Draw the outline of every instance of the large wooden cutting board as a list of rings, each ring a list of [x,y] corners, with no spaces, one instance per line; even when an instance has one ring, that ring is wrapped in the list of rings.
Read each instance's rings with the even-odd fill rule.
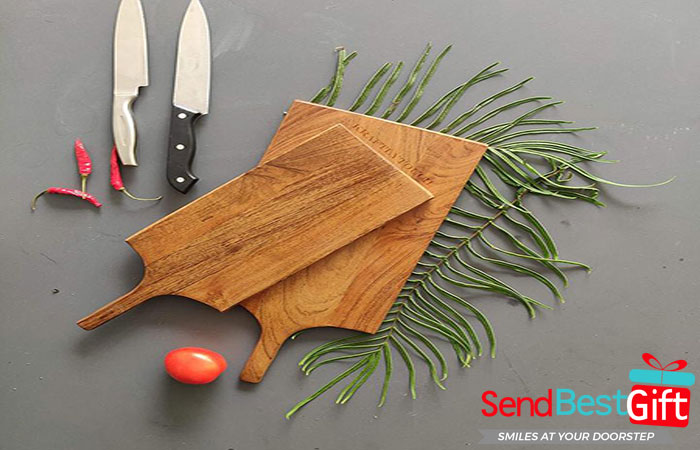
[[[400,290],[462,189],[486,149],[484,144],[397,123],[296,100],[284,119],[263,158],[262,163],[287,151],[320,131],[337,124],[343,124],[368,145],[383,154],[434,195],[433,199],[394,220],[269,288],[244,301],[240,304],[255,316],[261,327],[261,336],[241,374],[241,380],[251,382],[260,381],[283,343],[293,333],[307,328],[333,326],[372,333],[376,332]]]
[[[266,159],[265,163],[225,184],[126,239],[143,260],[145,269],[143,281],[130,292],[78,322],[84,329],[92,329],[152,297],[171,294],[191,298],[223,311],[318,260],[431,198],[430,192],[399,169],[394,163],[362,142],[343,126],[335,123],[319,129]]]

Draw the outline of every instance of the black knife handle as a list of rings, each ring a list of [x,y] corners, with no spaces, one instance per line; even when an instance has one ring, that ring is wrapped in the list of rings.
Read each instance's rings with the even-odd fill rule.
[[[167,171],[167,179],[171,186],[183,194],[188,192],[191,187],[199,180],[191,171],[191,164],[195,154],[196,148],[196,143],[194,131],[194,125],[201,115],[175,106],[173,106],[171,120],[168,152]]]

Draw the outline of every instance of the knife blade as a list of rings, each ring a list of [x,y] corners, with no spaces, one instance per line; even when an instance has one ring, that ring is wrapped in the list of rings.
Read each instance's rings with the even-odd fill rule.
[[[186,193],[199,179],[190,171],[196,148],[194,124],[201,116],[207,114],[209,109],[211,58],[209,26],[205,12],[199,0],[191,0],[183,19],[179,37],[171,119],[167,169],[167,177],[170,184],[179,192]]]
[[[147,41],[145,22],[142,6],[140,0],[122,0],[120,4],[115,25],[114,38],[114,59],[113,64],[114,78],[112,123],[114,140],[122,165],[137,166],[135,151],[136,145],[136,129],[132,109],[132,105],[139,93],[139,88],[149,85]]]

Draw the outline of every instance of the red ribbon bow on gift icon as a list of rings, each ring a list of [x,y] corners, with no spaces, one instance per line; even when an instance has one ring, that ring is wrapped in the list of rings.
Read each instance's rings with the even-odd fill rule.
[[[655,369],[663,371],[677,371],[681,370],[687,366],[687,360],[677,360],[670,363],[664,366],[660,362],[656,357],[649,353],[643,353],[642,357],[646,364]],[[674,368],[669,370],[669,366],[678,365]]]

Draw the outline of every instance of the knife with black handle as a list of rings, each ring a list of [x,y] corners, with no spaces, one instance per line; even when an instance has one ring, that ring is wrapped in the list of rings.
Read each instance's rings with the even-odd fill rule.
[[[191,172],[191,166],[196,150],[196,145],[194,125],[201,115],[181,108],[177,106],[173,106],[171,116],[167,168],[168,180],[173,187],[180,192],[185,193],[200,179]]]
[[[196,149],[195,124],[200,117],[208,113],[209,107],[211,59],[209,27],[204,10],[199,0],[191,0],[182,22],[180,31],[170,127],[170,133],[168,150],[167,177],[171,186],[182,193],[187,193],[199,179],[193,174],[191,168]]]

